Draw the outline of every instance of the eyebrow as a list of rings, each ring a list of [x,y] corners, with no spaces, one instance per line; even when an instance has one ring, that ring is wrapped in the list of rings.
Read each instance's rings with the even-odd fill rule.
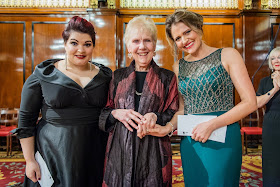
[[[74,39],[69,39],[72,41],[73,40],[77,42],[80,42],[78,40]],[[85,43],[89,43],[87,42],[91,43],[93,42],[89,40],[90,41],[85,41]]]

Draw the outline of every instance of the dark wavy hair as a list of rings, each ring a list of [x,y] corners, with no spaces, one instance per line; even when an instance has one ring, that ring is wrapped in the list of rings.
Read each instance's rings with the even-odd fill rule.
[[[93,46],[95,46],[95,37],[96,33],[94,28],[92,24],[88,21],[85,19],[78,16],[75,16],[71,18],[71,19],[68,23],[66,28],[65,29],[62,33],[62,36],[65,44],[67,42],[70,36],[72,30],[73,31],[89,34],[92,40]]]

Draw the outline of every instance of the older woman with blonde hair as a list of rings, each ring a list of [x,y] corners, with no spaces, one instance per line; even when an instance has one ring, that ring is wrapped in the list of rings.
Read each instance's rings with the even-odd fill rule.
[[[269,60],[268,61],[269,67],[272,71],[271,75],[261,79],[257,93],[257,104],[259,108],[266,106],[266,111],[263,122],[262,146],[262,157],[263,179],[263,183],[264,187],[269,186],[280,186],[280,150],[276,148],[280,146],[280,142],[278,138],[280,135],[280,94],[279,90],[280,84],[280,46],[272,50],[269,56]]]
[[[107,105],[100,115],[99,124],[100,128],[106,131],[110,132],[108,140],[103,186],[171,186],[172,182],[172,157],[170,139],[166,136],[160,138],[149,135],[149,130],[157,124],[165,127],[166,134],[172,130],[172,125],[167,123],[178,109],[178,94],[175,74],[171,71],[159,67],[153,59],[155,54],[157,37],[157,29],[152,19],[144,16],[139,16],[134,18],[128,23],[125,34],[125,40],[129,57],[134,58],[129,66],[115,71],[110,85]]]

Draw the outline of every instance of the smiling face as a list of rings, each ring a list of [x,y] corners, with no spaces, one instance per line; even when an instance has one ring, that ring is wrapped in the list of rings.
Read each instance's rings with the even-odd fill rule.
[[[271,63],[273,70],[278,71],[280,71],[280,51],[276,51],[271,55],[270,59],[271,57]]]
[[[172,37],[175,43],[178,48],[179,49],[187,53],[192,54],[196,53],[200,47],[202,43],[202,35],[194,31],[194,30],[183,23],[181,22],[174,24],[171,27],[171,31]]]
[[[76,66],[86,66],[91,59],[92,58],[93,44],[92,39],[89,34],[85,33],[78,32],[74,31],[71,31],[70,36],[66,43],[65,44],[65,48],[67,56],[67,62]]]
[[[151,34],[147,31],[139,29],[135,29],[135,33],[130,39],[127,46],[128,50],[132,55],[132,56],[135,61],[135,65],[136,71],[144,71],[148,69],[151,61],[153,57],[155,49],[156,49],[156,45],[153,40]]]

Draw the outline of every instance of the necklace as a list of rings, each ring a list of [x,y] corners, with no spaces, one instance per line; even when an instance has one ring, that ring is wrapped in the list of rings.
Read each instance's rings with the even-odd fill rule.
[[[94,67],[95,68],[93,64],[90,62],[88,63],[89,69],[89,71],[93,71]],[[67,59],[65,59],[65,70],[69,70],[67,68]]]
[[[136,89],[135,91],[136,95],[141,96],[143,94],[139,92],[138,93]]]

